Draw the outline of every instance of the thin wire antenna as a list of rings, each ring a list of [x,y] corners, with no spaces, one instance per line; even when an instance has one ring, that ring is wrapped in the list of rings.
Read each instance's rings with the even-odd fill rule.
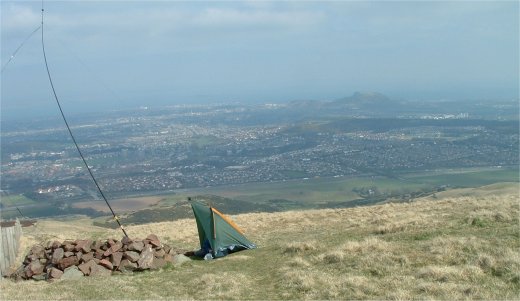
[[[91,168],[89,167],[85,158],[75,138],[67,121],[56,93],[52,79],[49,69],[47,60],[46,56],[44,40],[44,13],[43,0],[42,0],[41,19],[41,40],[44,59],[49,81],[52,89],[53,93],[55,99],[64,122],[79,154],[94,183],[103,199],[109,208],[115,220],[126,237],[128,237],[126,232],[104,194],[92,172]]]
[[[26,37],[26,38],[16,49],[10,57],[8,61],[2,66],[1,73],[3,73],[8,64],[12,61],[18,52],[31,37],[41,28],[41,25],[40,25]]]
[[[27,217],[22,214],[21,210],[17,207],[16,208],[16,209],[22,218],[27,219],[29,219]]]

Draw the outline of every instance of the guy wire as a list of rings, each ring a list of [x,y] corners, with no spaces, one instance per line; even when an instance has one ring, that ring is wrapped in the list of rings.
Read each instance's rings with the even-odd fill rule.
[[[12,54],[6,63],[2,66],[1,73],[3,73],[5,69],[14,58],[18,52],[33,35],[41,28],[41,25],[40,25],[27,36],[25,40],[20,44]]]

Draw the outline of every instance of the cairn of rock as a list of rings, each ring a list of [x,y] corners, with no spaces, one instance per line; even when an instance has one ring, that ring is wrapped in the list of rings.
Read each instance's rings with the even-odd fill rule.
[[[177,256],[183,256],[184,251],[175,249],[161,243],[156,235],[151,234],[143,240],[135,240],[125,237],[119,241],[114,239],[102,240],[67,240],[62,242],[56,241],[50,241],[43,245],[33,245],[22,266],[10,276],[16,279],[25,279],[46,280],[79,278],[85,276],[108,276],[114,273],[162,268],[169,262],[173,262]]]

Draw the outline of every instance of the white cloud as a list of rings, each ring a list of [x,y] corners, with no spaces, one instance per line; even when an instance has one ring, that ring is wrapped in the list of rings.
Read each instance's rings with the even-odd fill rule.
[[[198,9],[188,9],[174,5],[160,9],[156,8],[140,9],[132,9],[114,13],[97,13],[93,15],[75,17],[71,16],[61,16],[64,25],[70,28],[78,26],[84,27],[91,26],[95,28],[104,27],[109,31],[124,28],[128,31],[144,32],[154,36],[171,33],[180,30],[195,30],[220,29],[225,28],[227,32],[241,31],[245,28],[248,29],[283,30],[304,29],[317,24],[325,19],[324,13],[309,11],[272,11],[261,9],[240,9],[225,7],[209,7]]]
[[[288,28],[303,27],[315,24],[323,20],[324,16],[321,12],[298,11],[276,11],[253,10],[254,11],[231,9],[227,8],[223,9],[219,8],[208,8],[201,13],[196,15],[192,22],[194,24],[204,26],[240,26],[281,27]]]
[[[280,34],[305,32],[310,28],[321,26],[326,20],[325,14],[316,10],[288,7],[276,9],[268,6],[229,6],[229,3],[217,2],[201,5],[192,5],[172,3],[159,3],[159,5],[148,5],[130,2],[127,6],[113,2],[109,10],[103,5],[94,5],[87,2],[68,5],[53,4],[46,9],[45,21],[49,47],[57,40],[86,51],[91,48],[93,52],[119,51],[131,45],[135,51],[142,49],[148,52],[161,52],[173,43],[176,49],[207,46],[208,41],[207,37],[232,37],[236,42],[237,34],[246,38],[254,34],[258,39],[264,36],[267,40]],[[9,27],[2,27],[3,36],[21,36],[29,30],[13,31],[14,27],[22,29],[22,25],[35,27],[39,25],[38,6],[9,6]]]
[[[2,4],[2,31],[25,31],[29,29],[34,29],[41,21],[41,12],[34,9],[28,6],[15,4],[9,3],[11,4]]]

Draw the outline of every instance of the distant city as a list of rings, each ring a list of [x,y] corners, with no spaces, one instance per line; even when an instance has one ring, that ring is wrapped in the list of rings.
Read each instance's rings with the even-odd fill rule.
[[[401,172],[450,168],[519,166],[518,101],[478,103],[429,103],[397,102],[375,93],[357,93],[350,97],[331,102],[301,101],[285,104],[245,105],[207,105],[167,107],[158,109],[144,108],[73,118],[72,129],[87,160],[104,191],[111,197],[167,192],[187,188],[322,177],[338,177],[360,175],[378,175],[398,177]],[[1,185],[2,195],[22,194],[33,200],[69,200],[100,199],[63,125],[43,121],[37,122],[3,125],[1,139]]]

